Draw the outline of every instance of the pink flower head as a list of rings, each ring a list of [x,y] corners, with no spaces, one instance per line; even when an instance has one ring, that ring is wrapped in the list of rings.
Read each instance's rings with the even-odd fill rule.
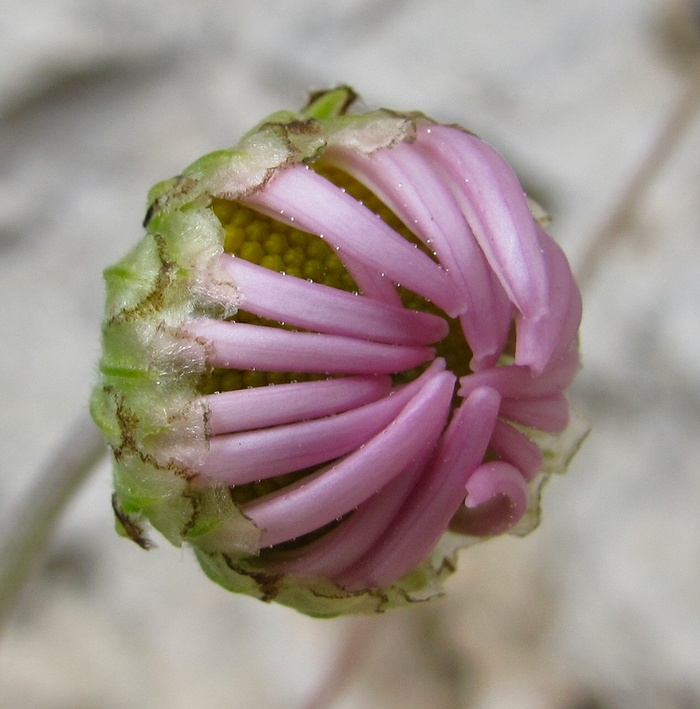
[[[109,288],[101,376],[93,400],[93,414],[110,441],[115,457],[115,510],[127,534],[141,538],[140,523],[146,518],[173,542],[192,544],[205,571],[223,586],[321,615],[377,610],[433,595],[452,566],[455,549],[474,538],[528,530],[537,516],[540,481],[572,453],[566,392],[580,366],[576,339],[582,303],[565,256],[534,218],[517,177],[498,152],[461,128],[438,124],[422,115],[381,111],[347,114],[355,94],[344,87],[315,95],[303,114],[277,113],[246,136],[239,147],[204,157],[176,178],[153,189],[144,242],[106,274]]]

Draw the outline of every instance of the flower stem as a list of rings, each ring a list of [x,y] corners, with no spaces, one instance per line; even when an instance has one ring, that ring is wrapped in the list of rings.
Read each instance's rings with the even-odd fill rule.
[[[20,502],[10,510],[0,529],[0,628],[6,621],[25,582],[35,567],[64,508],[106,451],[104,439],[85,411],[73,424],[47,462],[37,475],[33,484]]]
[[[682,93],[650,149],[616,201],[611,211],[593,236],[577,270],[577,281],[583,289],[599,269],[602,261],[611,245],[620,238],[648,192],[652,184],[685,136],[700,106],[700,61],[697,60],[688,76]]]
[[[354,621],[348,629],[346,635],[341,643],[336,659],[331,663],[329,668],[310,698],[304,703],[302,709],[327,709],[337,701],[367,660],[372,651],[372,645],[376,643],[380,630],[384,627],[375,623],[375,619],[361,618]]]

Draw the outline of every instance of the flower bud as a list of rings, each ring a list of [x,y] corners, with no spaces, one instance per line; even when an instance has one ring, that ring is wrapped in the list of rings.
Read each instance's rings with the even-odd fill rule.
[[[225,587],[321,616],[380,611],[440,594],[442,581],[455,567],[456,550],[479,538],[529,531],[537,522],[541,481],[564,468],[580,439],[570,425],[566,391],[579,367],[577,340],[582,301],[565,257],[536,219],[513,171],[495,150],[462,128],[438,124],[422,114],[386,111],[349,113],[356,94],[344,87],[313,95],[304,111],[275,113],[248,133],[236,147],[207,155],[150,192],[144,239],[123,259],[105,272],[107,301],[99,379],[92,398],[91,413],[109,442],[114,458],[114,506],[120,531],[146,547],[148,522],[175,545],[190,544],[206,574]]]

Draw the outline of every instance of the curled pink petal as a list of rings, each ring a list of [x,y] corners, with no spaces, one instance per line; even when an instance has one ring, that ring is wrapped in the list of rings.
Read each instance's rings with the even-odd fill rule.
[[[244,512],[263,531],[262,546],[270,546],[301,536],[341,517],[377,492],[406,467],[411,460],[425,449],[426,441],[432,440],[444,426],[454,386],[454,376],[448,372],[442,372],[430,378],[390,425],[349,456],[331,466],[284,488],[245,505]]]
[[[582,302],[580,292],[574,280],[567,260],[561,249],[540,227],[538,235],[550,276],[550,311],[536,322],[520,316],[516,318],[517,334],[515,360],[517,364],[529,365],[538,373],[543,372],[550,362],[556,359],[571,348],[581,321],[582,311]]]
[[[513,311],[513,307],[496,278],[492,276],[490,280],[490,291],[489,306],[468,310],[460,316],[460,323],[466,339],[474,355],[470,363],[473,370],[478,371],[495,366],[503,353],[508,338]]]
[[[501,355],[508,333],[512,315],[512,307],[500,283],[494,276],[472,232],[451,192],[446,188],[435,166],[411,145],[401,144],[388,151],[381,151],[368,156],[345,149],[332,149],[328,162],[348,172],[373,190],[404,224],[432,250],[462,294],[464,305],[460,316],[467,339],[472,349],[476,366],[493,365]],[[418,141],[425,138],[419,134]]]
[[[549,312],[548,275],[535,224],[519,181],[506,161],[492,148],[474,136],[447,126],[432,125],[418,127],[416,147],[440,167],[474,234],[491,266],[513,303],[528,320],[537,321]]]
[[[490,444],[490,448],[503,460],[509,463],[519,471],[526,481],[531,481],[542,468],[543,462],[543,454],[539,447],[523,433],[507,422],[500,420],[496,422]]]
[[[274,566],[281,571],[309,575],[319,575],[334,578],[357,562],[368,553],[387,531],[396,514],[403,505],[429,461],[440,432],[436,430],[434,438],[425,438],[425,449],[408,463],[406,467],[373,496],[358,506],[347,519],[323,536],[307,545],[285,554]]]
[[[259,191],[246,198],[246,202],[274,218],[323,237],[341,253],[345,252],[373,268],[375,272],[388,277],[437,304],[450,315],[457,315],[460,311],[458,294],[448,275],[427,256],[396,233],[376,215],[333,184],[311,170],[297,165],[279,172]],[[303,200],[298,199],[300,194],[306,195]]]
[[[478,536],[491,536],[501,534],[507,531],[520,521],[527,509],[527,491],[526,482],[514,467],[504,462],[490,462],[482,465],[471,476],[466,487],[467,493],[464,509],[454,517],[450,525],[451,530],[462,534]]]
[[[478,287],[480,282],[486,285],[489,275],[489,269],[481,257],[481,252],[452,194],[444,187],[432,164],[410,145],[396,145],[390,151],[380,151],[371,155],[365,155],[346,149],[337,149],[331,153],[330,164],[341,168],[370,188],[423,243],[432,250],[445,269],[453,274],[455,287],[463,293],[466,307],[472,306],[470,287],[478,294],[484,290]]]
[[[420,479],[407,502],[381,540],[367,556],[339,577],[339,583],[350,590],[370,586],[381,586],[403,575],[419,564],[430,552],[462,502],[464,495],[464,486],[483,459],[495,424],[500,400],[498,393],[494,389],[482,388],[471,393],[455,413],[442,439],[431,466]]]

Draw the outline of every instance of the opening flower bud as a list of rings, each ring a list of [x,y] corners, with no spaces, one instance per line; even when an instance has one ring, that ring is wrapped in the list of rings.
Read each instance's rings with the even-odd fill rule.
[[[114,506],[120,531],[146,546],[148,522],[174,544],[190,544],[205,572],[222,586],[320,616],[379,611],[440,594],[442,581],[455,567],[456,550],[481,537],[528,531],[537,523],[540,485],[550,473],[562,470],[581,439],[570,424],[566,392],[579,367],[577,340],[582,300],[563,253],[533,216],[517,177],[496,150],[462,128],[438,124],[422,114],[381,111],[350,113],[356,95],[347,86],[313,95],[304,111],[275,113],[246,135],[237,147],[208,155],[151,191],[143,240],[121,261],[106,271],[107,303],[100,374],[92,399],[92,414],[110,443],[114,459]]]

